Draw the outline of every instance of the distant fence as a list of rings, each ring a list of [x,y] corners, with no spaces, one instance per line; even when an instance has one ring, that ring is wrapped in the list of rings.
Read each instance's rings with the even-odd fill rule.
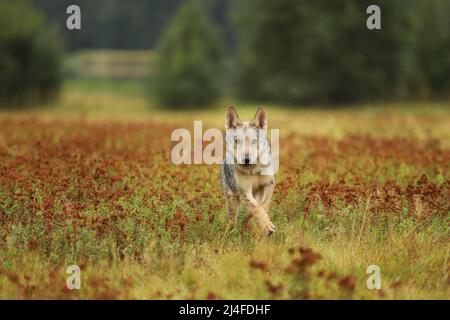
[[[71,54],[67,57],[65,65],[66,75],[70,77],[75,77],[101,79],[143,79],[148,77],[151,72],[151,63],[154,57],[154,53],[149,50],[89,50]]]

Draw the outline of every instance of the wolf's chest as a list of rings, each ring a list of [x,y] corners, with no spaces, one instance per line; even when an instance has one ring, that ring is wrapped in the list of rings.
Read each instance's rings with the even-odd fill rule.
[[[269,184],[273,183],[273,176],[257,175],[236,175],[236,180],[237,184],[241,190],[250,190],[254,191],[258,190],[263,187],[267,186]]]

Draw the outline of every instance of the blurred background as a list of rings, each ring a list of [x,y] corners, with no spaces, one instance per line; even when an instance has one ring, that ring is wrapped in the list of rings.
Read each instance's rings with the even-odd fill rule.
[[[32,105],[44,106],[58,101],[67,93],[109,92],[144,98],[147,105],[161,108],[180,109],[221,106],[227,102],[258,103],[294,107],[338,106],[355,107],[370,104],[439,101],[448,106],[450,79],[450,0],[318,0],[314,1],[284,0],[271,1],[255,0],[234,1],[224,0],[0,0],[0,106],[4,108],[20,108]],[[371,3],[381,7],[381,30],[368,30],[366,26],[366,9]],[[81,30],[67,30],[67,7],[73,3],[81,7]],[[72,96],[72,103],[82,109],[83,102]]]

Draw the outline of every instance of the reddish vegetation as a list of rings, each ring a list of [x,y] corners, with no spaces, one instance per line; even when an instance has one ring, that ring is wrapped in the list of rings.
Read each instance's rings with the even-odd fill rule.
[[[319,295],[310,286],[319,279],[324,279],[326,287],[335,286],[340,292],[342,297],[349,298],[352,296],[357,284],[357,279],[353,276],[345,276],[340,278],[333,272],[328,273],[321,268],[317,273],[312,273],[312,267],[321,261],[322,256],[309,247],[299,246],[300,247],[290,248],[288,251],[291,256],[291,260],[284,273],[290,277],[290,281],[286,285],[280,282],[276,284],[270,278],[270,269],[263,261],[250,260],[250,267],[254,269],[258,269],[265,272],[265,282],[266,288],[272,299],[280,298],[280,297],[292,299],[319,299],[324,298]]]
[[[79,230],[88,229],[98,241],[113,233],[122,256],[127,247],[127,253],[139,256],[143,247],[134,243],[133,235],[120,224],[131,217],[143,232],[155,233],[160,238],[161,225],[172,238],[185,241],[191,226],[202,223],[214,224],[222,209],[218,179],[218,168],[214,166],[175,166],[170,161],[170,135],[174,127],[164,123],[150,121],[142,123],[48,120],[18,117],[0,119],[0,225],[0,245],[4,243],[12,225],[26,225],[42,223],[40,237],[31,237],[25,245],[28,250],[40,250],[47,254],[51,252],[50,238],[45,241],[57,229],[62,229],[61,235],[70,246],[80,240]],[[350,135],[341,140],[292,134],[281,140],[280,174],[273,203],[290,205],[289,195],[295,194],[300,200],[302,213],[291,209],[287,215],[308,214],[321,204],[327,214],[333,214],[343,206],[363,207],[370,214],[406,214],[421,217],[446,214],[450,211],[448,174],[450,161],[450,151],[441,148],[437,140],[418,141],[403,139],[376,139],[368,135]],[[412,165],[419,174],[398,178],[400,165]],[[436,177],[440,171],[444,173],[444,181],[438,183]],[[177,199],[184,201],[183,207],[171,204]],[[314,179],[304,180],[304,174],[314,174]],[[149,214],[141,214],[140,209],[145,209]],[[166,211],[162,212],[161,206],[166,206]],[[138,209],[133,203],[138,202]]]
[[[83,271],[88,260],[131,257],[139,261],[149,240],[156,240],[155,252],[164,252],[161,247],[170,243],[171,251],[188,242],[215,240],[219,231],[224,229],[224,213],[217,166],[174,166],[170,160],[170,135],[175,126],[155,121],[125,122],[82,120],[47,120],[40,118],[6,116],[0,119],[0,248],[13,247],[16,252],[35,252],[49,258],[56,266],[49,269],[49,278],[55,278],[59,262],[75,258]],[[435,216],[446,216],[450,210],[450,150],[443,148],[438,140],[421,140],[401,138],[391,139],[353,134],[337,139],[293,133],[280,140],[281,160],[272,210],[276,222],[284,223],[303,215],[308,219],[318,213],[330,217],[341,217],[342,210],[349,209],[363,213],[365,225],[390,217],[411,217],[420,221]],[[352,296],[356,286],[355,277],[341,275],[321,269],[311,269],[323,259],[320,254],[307,247],[290,248],[291,260],[284,270],[284,276],[293,278],[292,283],[283,283],[270,279],[270,263],[252,259],[248,267],[264,275],[266,289],[272,297],[318,298],[310,288],[311,278],[333,284],[346,297]],[[95,289],[92,296],[102,299],[115,298],[119,296],[106,277],[92,277],[87,280]],[[27,278],[10,271],[0,270],[0,274],[16,285],[25,297],[33,296],[34,288]],[[124,277],[120,281],[123,288],[133,287],[133,278]],[[63,297],[68,293],[66,286],[56,290]],[[206,299],[221,298],[217,293],[209,292]],[[402,286],[399,280],[393,287]]]

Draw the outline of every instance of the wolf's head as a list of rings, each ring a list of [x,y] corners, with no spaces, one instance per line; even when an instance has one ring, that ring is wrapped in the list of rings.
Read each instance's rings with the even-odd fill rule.
[[[268,159],[265,159],[270,156],[269,144],[267,137],[267,114],[264,108],[259,107],[252,120],[248,121],[241,121],[234,107],[230,106],[227,110],[225,116],[226,139],[227,153],[227,161],[231,160],[235,163],[245,168],[251,168],[262,165],[267,165]]]

